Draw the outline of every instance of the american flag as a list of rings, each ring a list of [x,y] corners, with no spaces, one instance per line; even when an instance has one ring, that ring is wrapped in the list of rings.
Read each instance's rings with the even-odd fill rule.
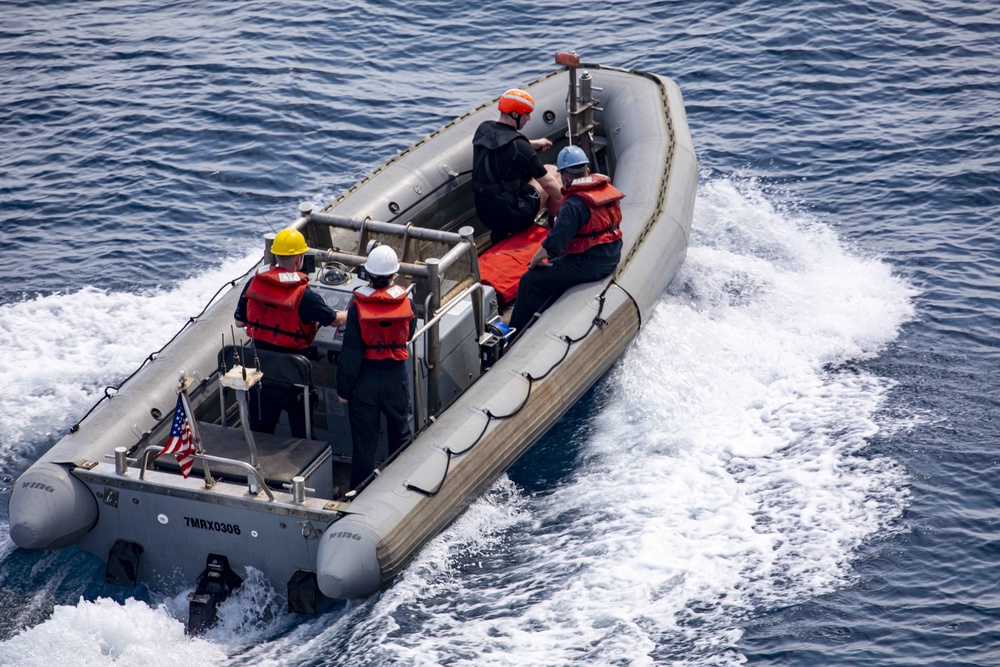
[[[183,476],[187,479],[193,466],[195,450],[193,443],[190,424],[184,406],[181,394],[179,393],[169,440],[165,448],[157,456],[170,453],[174,454],[178,461]]]

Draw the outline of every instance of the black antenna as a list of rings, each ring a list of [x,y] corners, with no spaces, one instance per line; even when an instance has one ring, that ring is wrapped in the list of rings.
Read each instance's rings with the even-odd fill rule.
[[[243,358],[242,351],[242,346],[237,346],[235,336],[235,329],[231,324],[231,332],[233,343],[234,352],[242,370],[242,378],[244,381],[247,379],[246,368]]]
[[[257,354],[257,350],[255,342],[255,339],[251,338],[250,341],[251,345],[251,349],[253,356],[254,360],[255,368],[260,369],[260,361]]]
[[[264,215],[250,192],[246,192],[247,196],[250,198],[258,212],[264,220],[266,224],[270,227],[272,232],[276,232],[273,227]]]

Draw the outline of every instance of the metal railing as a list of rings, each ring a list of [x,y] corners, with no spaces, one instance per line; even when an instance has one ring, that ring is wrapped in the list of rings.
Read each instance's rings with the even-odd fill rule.
[[[230,464],[245,469],[248,474],[247,488],[251,494],[256,495],[260,492],[254,490],[250,479],[251,475],[256,481],[259,490],[263,490],[270,501],[275,501],[275,497],[267,486],[262,474],[259,470],[247,462],[205,454],[198,453],[191,455],[194,459],[209,463]],[[166,448],[154,445],[149,445],[144,449],[139,461],[139,480],[144,481],[151,453],[160,453]]]
[[[360,220],[328,213],[313,212],[311,203],[305,202],[299,208],[301,217],[293,224],[298,228],[310,224],[358,231],[357,253],[347,253],[337,250],[326,250],[321,253],[326,259],[351,266],[359,266],[368,260],[364,252],[369,232],[401,238],[403,246],[398,274],[425,281],[427,294],[423,304],[425,324],[414,337],[425,335],[424,361],[428,370],[426,401],[414,401],[415,405],[424,407],[424,414],[419,417],[417,424],[423,424],[428,417],[436,414],[440,407],[441,366],[440,359],[440,316],[448,311],[474,290],[480,290],[480,298],[473,303],[477,339],[486,330],[482,303],[479,264],[473,226],[464,226],[454,232],[418,227],[413,225],[371,220],[367,218]],[[448,244],[453,246],[441,257],[410,263],[409,241],[413,239]],[[442,294],[443,278],[449,270],[465,258],[468,262],[469,270],[447,293]],[[418,390],[418,378],[414,372],[414,393]]]
[[[418,428],[428,420],[429,416],[436,415],[440,405],[440,339],[436,334],[440,320],[453,309],[463,302],[465,298],[474,294],[472,300],[473,316],[476,340],[481,337],[485,330],[485,319],[483,301],[484,286],[477,282],[455,295],[416,331],[408,343],[411,357],[414,361],[411,382],[414,393],[414,418]],[[423,363],[428,369],[428,389],[426,401],[420,399],[420,392],[422,385],[418,371],[420,365],[416,352],[417,341],[423,336],[424,348]],[[435,332],[434,335],[425,335],[429,332]]]

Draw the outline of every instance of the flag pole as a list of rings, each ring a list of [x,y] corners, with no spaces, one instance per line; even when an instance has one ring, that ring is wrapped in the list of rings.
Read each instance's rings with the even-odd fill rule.
[[[197,454],[205,454],[206,452],[203,445],[195,414],[190,404],[187,394],[187,389],[191,383],[191,379],[187,377],[185,371],[181,370],[178,384],[178,391],[186,414]],[[210,472],[208,461],[202,459],[201,461],[203,468],[205,484],[205,488],[213,488],[215,481]]]

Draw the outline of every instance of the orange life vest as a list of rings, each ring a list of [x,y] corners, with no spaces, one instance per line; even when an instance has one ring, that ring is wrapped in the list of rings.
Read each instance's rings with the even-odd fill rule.
[[[610,178],[601,174],[594,174],[581,178],[575,179],[569,186],[562,189],[563,197],[578,196],[585,202],[591,213],[589,221],[579,229],[576,235],[562,251],[567,254],[577,254],[582,253],[597,245],[613,242],[623,238],[619,227],[622,217],[619,201],[626,196],[610,184]]]
[[[407,344],[410,333],[410,324],[414,314],[405,288],[394,285],[379,290],[368,285],[355,290],[354,295],[361,332],[361,336],[365,346],[363,358],[376,360],[387,359],[404,360],[408,358]]]
[[[247,300],[247,335],[257,341],[262,341],[286,348],[299,350],[308,348],[315,338],[319,326],[317,322],[303,323],[298,314],[298,308],[307,287],[308,279],[305,274],[281,269],[272,265],[259,269],[245,293]]]

